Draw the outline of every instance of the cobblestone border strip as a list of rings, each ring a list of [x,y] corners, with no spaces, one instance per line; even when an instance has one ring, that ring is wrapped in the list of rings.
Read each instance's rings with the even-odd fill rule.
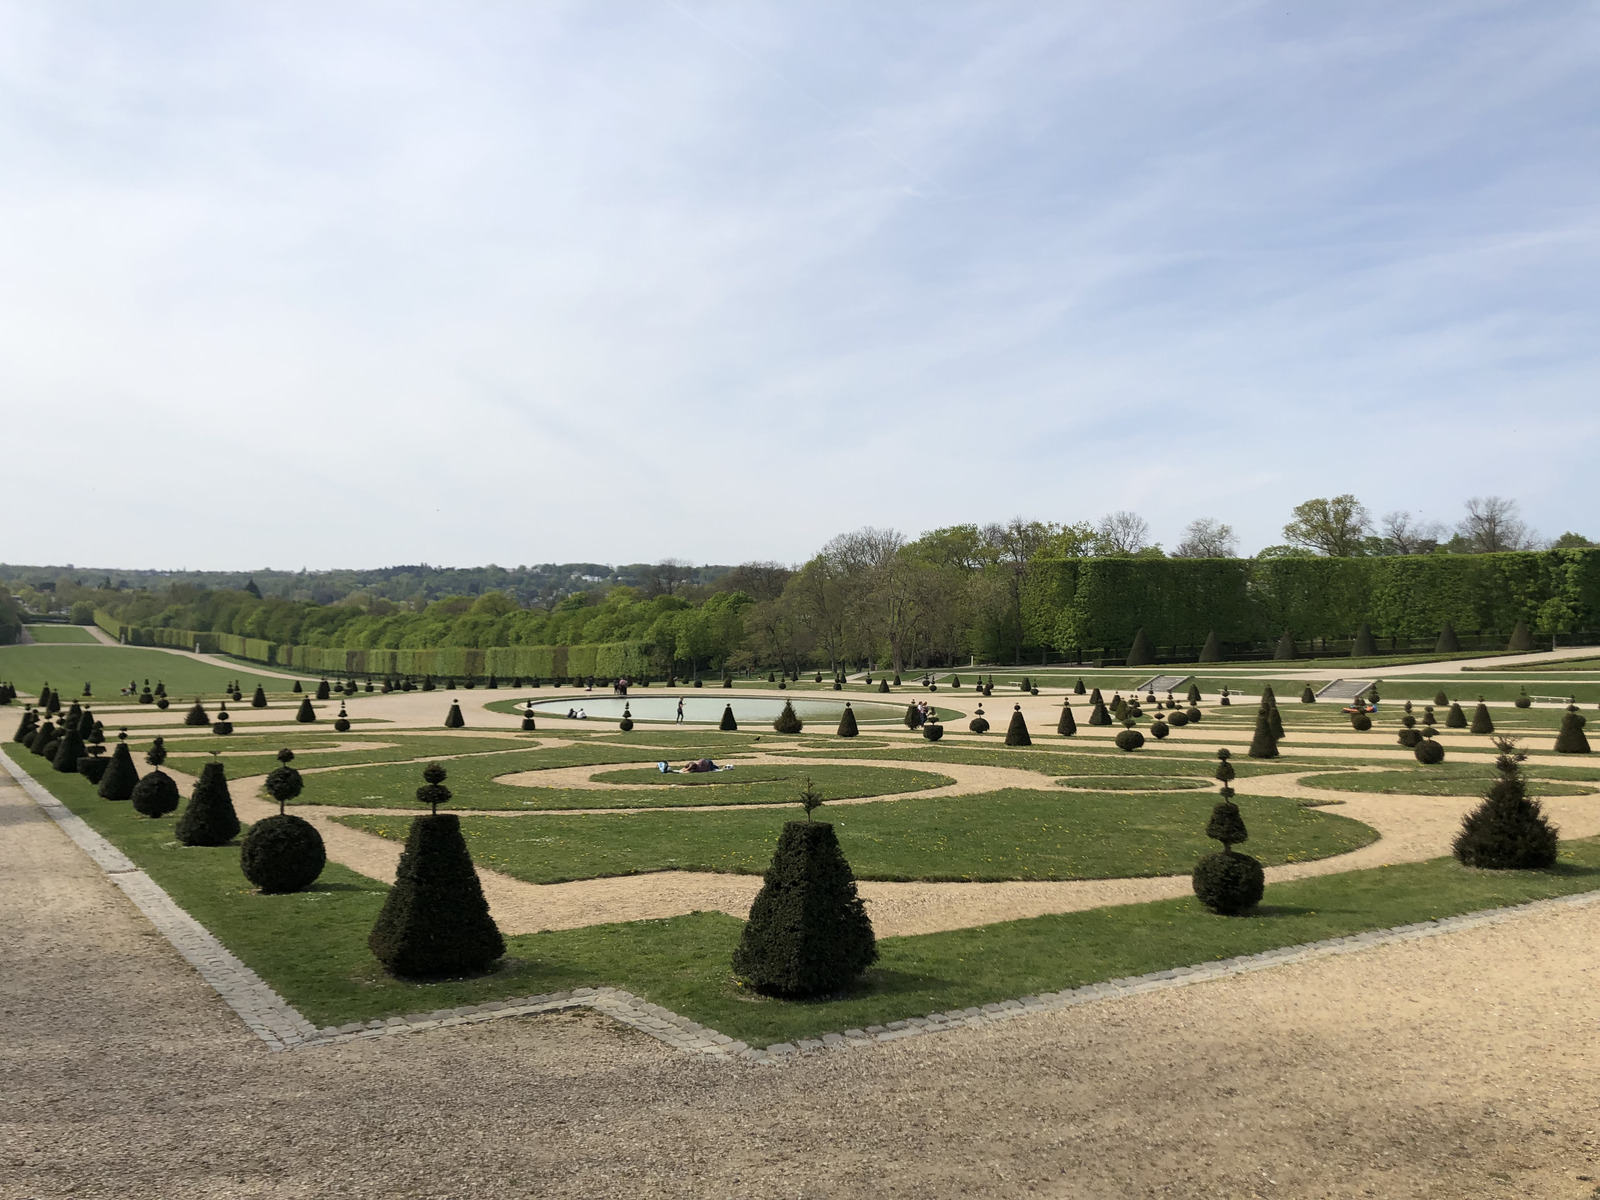
[[[683,1052],[771,1066],[807,1054],[875,1045],[958,1028],[982,1026],[1034,1013],[1060,1011],[1083,1004],[1162,990],[1496,924],[1530,913],[1600,903],[1600,889],[1264,951],[1260,953],[1094,983],[1077,988],[996,1002],[756,1048],[615,987],[586,988],[317,1029],[265,984],[124,855],[56,799],[0,750],[0,762],[24,789],[107,874],[273,1051],[482,1023],[503,1018],[582,1008],[591,1008]]]

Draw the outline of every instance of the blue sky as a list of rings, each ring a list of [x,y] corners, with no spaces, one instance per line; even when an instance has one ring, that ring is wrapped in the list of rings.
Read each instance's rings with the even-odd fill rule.
[[[1339,492],[1453,522],[1469,494],[1512,495],[1541,532],[1600,532],[1594,465],[1600,446],[1600,15],[1591,3],[1131,4],[180,4],[0,3],[0,400],[13,509],[0,560],[221,568],[807,557],[832,534],[866,523],[916,531],[967,520],[1092,520],[1111,509],[1139,510],[1169,547],[1196,515],[1232,523],[1248,551],[1276,541],[1294,503]]]

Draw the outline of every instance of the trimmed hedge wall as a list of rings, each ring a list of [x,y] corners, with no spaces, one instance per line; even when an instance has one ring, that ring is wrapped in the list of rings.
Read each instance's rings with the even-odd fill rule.
[[[1270,642],[1288,629],[1298,641],[1349,639],[1364,620],[1379,637],[1434,637],[1447,621],[1460,630],[1509,635],[1520,619],[1542,635],[1600,626],[1600,549],[1487,554],[1257,560],[1097,558],[1035,561],[1026,580],[1023,599],[1025,628],[1035,643],[1061,650],[1100,648],[1125,651],[1142,625],[1158,646],[1201,646],[1213,628],[1223,643]]]

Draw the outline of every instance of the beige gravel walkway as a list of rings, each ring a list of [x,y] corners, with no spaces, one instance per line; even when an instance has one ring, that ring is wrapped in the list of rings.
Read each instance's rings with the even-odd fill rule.
[[[0,1016],[0,1199],[302,1200],[449,1197],[852,1199],[1214,1197],[1575,1200],[1594,1194],[1600,1107],[1591,1068],[1600,1057],[1600,906],[1549,912],[1463,933],[970,1030],[758,1070],[688,1058],[591,1014],[538,1018],[270,1055],[57,828],[13,787],[0,783]]]

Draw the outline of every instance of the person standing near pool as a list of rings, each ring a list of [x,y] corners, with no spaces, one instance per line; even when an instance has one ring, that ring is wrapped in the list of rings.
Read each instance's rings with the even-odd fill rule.
[[[679,696],[677,704],[675,724],[681,724],[685,722],[684,703],[684,699]]]

